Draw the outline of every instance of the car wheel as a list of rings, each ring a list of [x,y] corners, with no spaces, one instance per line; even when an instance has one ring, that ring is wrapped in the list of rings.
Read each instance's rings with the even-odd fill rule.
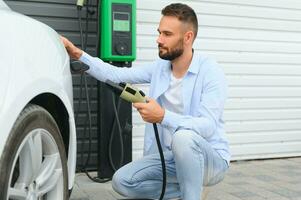
[[[15,123],[6,142],[0,161],[0,199],[7,200],[66,200],[68,195],[67,160],[63,141],[58,127],[55,121],[49,113],[42,107],[35,105],[28,105],[22,112]]]

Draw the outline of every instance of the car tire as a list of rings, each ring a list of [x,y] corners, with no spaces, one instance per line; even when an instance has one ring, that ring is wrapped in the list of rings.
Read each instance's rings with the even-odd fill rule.
[[[64,145],[59,129],[55,121],[48,111],[40,106],[29,104],[22,112],[14,124],[5,145],[0,161],[0,199],[3,200],[28,199],[39,200],[68,200],[68,184],[67,161]]]

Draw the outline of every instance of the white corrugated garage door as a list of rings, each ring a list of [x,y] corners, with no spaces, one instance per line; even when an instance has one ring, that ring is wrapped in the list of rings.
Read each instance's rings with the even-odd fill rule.
[[[243,1],[237,0],[210,0],[205,1],[197,0],[183,1],[194,8],[197,13],[199,22],[199,34],[194,46],[195,50],[209,54],[217,60],[225,71],[229,84],[229,97],[225,111],[226,130],[231,146],[232,160],[292,156],[301,155],[301,1],[297,0],[247,0]],[[137,0],[137,63],[144,63],[157,58],[157,50],[156,41],[158,24],[161,16],[160,11],[164,6],[175,1],[149,0]],[[137,112],[133,112],[133,121],[134,125],[133,136],[133,160],[142,156],[144,124]],[[147,86],[140,87],[147,91]]]

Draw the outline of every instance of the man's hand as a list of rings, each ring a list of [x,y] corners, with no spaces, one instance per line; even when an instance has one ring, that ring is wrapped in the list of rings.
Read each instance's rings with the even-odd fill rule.
[[[137,109],[144,121],[151,123],[161,123],[163,119],[165,112],[165,110],[153,99],[147,98],[148,102],[146,103],[134,103],[133,106]]]
[[[75,46],[75,45],[66,38],[62,36],[61,35],[61,39],[70,57],[73,59],[79,60],[79,59],[83,53],[83,51]]]

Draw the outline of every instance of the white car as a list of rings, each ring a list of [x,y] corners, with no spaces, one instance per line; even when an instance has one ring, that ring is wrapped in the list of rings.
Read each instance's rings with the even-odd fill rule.
[[[0,67],[1,71],[0,86],[0,200],[23,200],[67,200],[74,183],[76,160],[76,133],[73,109],[72,76],[70,72],[69,57],[57,33],[46,25],[31,18],[12,11],[4,2],[0,0]]]

